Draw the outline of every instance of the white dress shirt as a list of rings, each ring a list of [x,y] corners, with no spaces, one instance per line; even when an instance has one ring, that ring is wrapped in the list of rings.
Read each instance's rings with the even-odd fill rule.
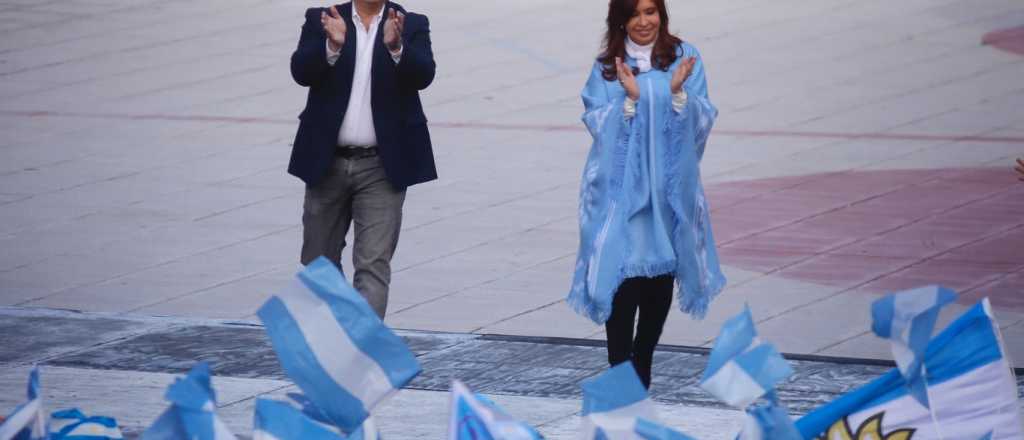
[[[338,136],[337,145],[342,146],[371,147],[377,145],[377,140],[372,116],[371,95],[371,72],[375,39],[379,27],[383,19],[384,7],[374,16],[368,30],[364,25],[355,5],[352,4],[353,22],[355,26],[356,41],[355,50],[355,65],[350,96],[347,108]],[[329,41],[326,46],[327,63],[333,67],[340,56],[340,50],[332,52]],[[397,64],[401,60],[402,48],[395,52],[391,52],[392,60]]]

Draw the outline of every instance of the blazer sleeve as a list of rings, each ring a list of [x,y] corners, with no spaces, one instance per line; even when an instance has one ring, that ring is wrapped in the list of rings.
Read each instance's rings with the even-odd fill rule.
[[[426,16],[415,14],[408,14],[407,19],[416,23],[407,22],[405,27],[408,31],[403,37],[403,52],[400,61],[396,67],[396,72],[399,83],[404,87],[419,90],[427,88],[432,82],[435,76],[436,66],[432,51],[429,33],[429,21]]]
[[[291,74],[296,83],[305,87],[315,87],[320,85],[328,75],[330,67],[326,57],[326,35],[320,22],[320,15],[323,10],[322,8],[311,8],[306,11],[305,22],[302,27],[298,45],[291,58]]]

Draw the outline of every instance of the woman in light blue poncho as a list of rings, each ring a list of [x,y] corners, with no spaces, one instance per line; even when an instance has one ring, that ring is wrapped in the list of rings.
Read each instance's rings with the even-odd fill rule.
[[[580,194],[580,242],[574,279],[567,301],[579,313],[606,326],[609,361],[612,365],[631,360],[645,385],[649,387],[653,353],[672,302],[673,280],[677,283],[679,309],[697,318],[703,318],[711,301],[723,288],[726,280],[720,270],[707,207],[698,167],[717,111],[708,98],[704,69],[698,50],[669,33],[665,0],[610,0],[604,50],[595,63],[582,95],[586,110],[582,118],[594,141],[585,165]]]

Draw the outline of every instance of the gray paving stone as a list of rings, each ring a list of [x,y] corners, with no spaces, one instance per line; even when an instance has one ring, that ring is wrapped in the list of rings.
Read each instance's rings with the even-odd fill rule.
[[[259,324],[127,317],[123,318],[100,314],[75,314],[42,310],[0,309],[0,325],[13,343],[5,343],[0,351],[0,362],[11,367],[39,361],[49,367],[80,371],[115,370],[138,376],[143,373],[178,374],[185,372],[197,361],[210,362],[215,374],[222,377],[269,380],[278,390],[286,386],[276,381],[285,379],[262,328]],[[411,331],[399,332],[420,359],[423,372],[409,384],[409,388],[430,391],[447,391],[453,378],[461,380],[474,389],[488,394],[570,399],[580,398],[578,382],[607,369],[605,349],[601,341],[493,335],[489,336]],[[779,387],[779,395],[795,413],[805,412],[891,369],[893,365],[882,362],[861,363],[850,359],[802,358],[791,359],[796,374]],[[714,407],[723,406],[699,388],[698,381],[706,363],[707,349],[676,346],[662,346],[656,354],[652,397],[659,402]],[[38,331],[42,327],[62,330],[52,333]]]
[[[16,309],[0,308],[0,344],[4,347],[0,354],[0,364],[16,365],[37,363],[59,354],[85,349],[122,338],[152,330],[162,324],[140,320],[111,318],[101,319],[92,319],[84,317],[78,317],[70,313],[21,313]]]

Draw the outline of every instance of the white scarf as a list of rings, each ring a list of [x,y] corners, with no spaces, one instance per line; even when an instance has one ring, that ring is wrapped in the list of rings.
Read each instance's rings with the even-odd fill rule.
[[[628,55],[636,60],[637,66],[641,73],[649,71],[652,67],[651,62],[652,51],[655,43],[654,41],[647,45],[639,45],[627,36],[625,49],[627,54]]]

